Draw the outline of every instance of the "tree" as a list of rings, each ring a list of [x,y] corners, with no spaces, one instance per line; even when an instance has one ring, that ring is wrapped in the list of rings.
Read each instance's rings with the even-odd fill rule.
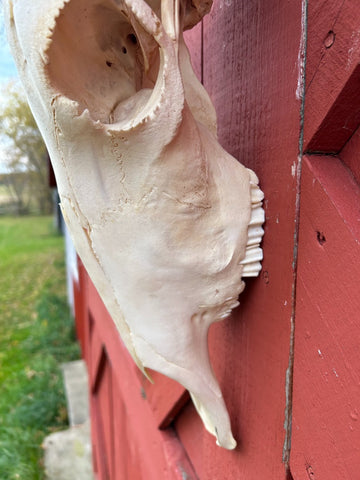
[[[0,92],[0,135],[4,153],[0,161],[6,166],[7,178],[10,190],[17,201],[21,212],[26,212],[31,204],[35,205],[41,214],[50,213],[52,209],[52,197],[48,182],[48,159],[46,148],[20,85],[10,81]]]

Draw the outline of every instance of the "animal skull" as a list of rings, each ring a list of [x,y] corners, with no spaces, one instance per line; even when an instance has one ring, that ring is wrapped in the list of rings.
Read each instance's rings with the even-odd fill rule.
[[[238,304],[238,296],[244,288],[242,277],[259,275],[262,252],[259,246],[263,233],[262,195],[256,175],[225,152],[216,140],[216,115],[208,95],[194,74],[183,38],[183,30],[192,26],[211,8],[210,0],[7,0],[5,6],[9,41],[33,112],[48,148],[57,180],[63,213],[78,252],[111,315],[130,354],[145,374],[148,367],[175,379],[187,388],[207,429],[216,436],[218,445],[228,449],[235,449],[228,413],[218,384],[211,369],[207,345],[207,331],[212,323],[227,317]]]

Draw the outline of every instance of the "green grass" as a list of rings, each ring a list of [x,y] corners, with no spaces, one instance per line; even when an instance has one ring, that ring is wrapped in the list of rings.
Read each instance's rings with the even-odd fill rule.
[[[67,306],[63,242],[63,238],[53,231],[51,217],[0,218],[0,480],[22,479],[27,480],[43,479],[42,458],[43,454],[41,443],[46,435],[67,425],[67,419],[60,363],[79,358],[79,348],[75,339],[73,322]]]

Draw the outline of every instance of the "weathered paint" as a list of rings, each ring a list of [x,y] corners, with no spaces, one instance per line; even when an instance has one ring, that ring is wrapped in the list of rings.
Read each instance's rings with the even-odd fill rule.
[[[299,249],[295,352],[293,407],[293,429],[290,462],[294,480],[303,478],[307,463],[311,465],[315,478],[339,478],[350,480],[357,478],[360,467],[360,430],[357,423],[356,413],[359,409],[360,387],[360,359],[357,342],[360,326],[360,300],[358,292],[358,280],[360,276],[360,188],[339,158],[322,156],[310,156],[305,159],[302,183],[302,190]]]
[[[286,467],[282,462],[283,445],[287,433],[284,428],[286,401],[285,388],[290,349],[292,302],[283,300],[292,298],[294,230],[297,177],[292,175],[292,166],[298,164],[301,101],[296,98],[299,72],[297,66],[303,33],[302,17],[303,13],[302,2],[243,2],[227,9],[216,1],[210,16],[204,20],[203,68],[204,82],[217,109],[220,142],[236,157],[252,168],[257,168],[265,194],[266,216],[262,280],[247,283],[247,293],[235,315],[223,325],[213,325],[209,339],[217,375],[222,381],[222,388],[234,422],[233,428],[240,440],[240,447],[230,455],[221,455],[211,445],[207,433],[202,431],[190,404],[174,424],[200,479],[235,478],[286,478]]]
[[[169,380],[158,377],[153,385],[140,375],[124,350],[98,297],[80,269],[80,289],[75,297],[79,321],[78,330],[90,369],[94,450],[99,480],[107,477],[100,470],[107,457],[112,480],[174,478],[270,480],[356,478],[360,469],[359,390],[360,359],[357,344],[359,328],[359,297],[358,293],[360,226],[359,218],[360,134],[357,129],[359,41],[360,12],[356,1],[309,0],[306,18],[306,2],[259,1],[235,3],[215,0],[212,13],[196,30],[187,33],[195,69],[209,91],[217,109],[220,141],[233,155],[258,172],[265,195],[266,216],[263,270],[259,279],[248,281],[246,294],[234,316],[210,329],[209,341],[215,372],[220,381],[233,423],[234,433],[240,441],[236,451],[228,452],[215,447],[182,389],[178,390]],[[337,151],[337,156],[302,155],[303,151],[319,151],[326,153]],[[295,324],[294,379],[291,379],[292,339]],[[290,449],[290,471],[282,459],[285,438],[285,462]],[[350,119],[345,134],[338,128],[346,118]],[[105,433],[96,425],[100,416]],[[288,406],[287,423],[284,431],[285,410]],[[306,24],[309,38],[305,42]],[[302,77],[305,64],[306,82]],[[293,418],[290,438],[291,412]]]

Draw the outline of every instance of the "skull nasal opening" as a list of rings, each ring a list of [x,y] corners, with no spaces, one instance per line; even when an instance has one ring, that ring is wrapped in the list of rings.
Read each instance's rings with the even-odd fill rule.
[[[48,59],[46,72],[53,90],[79,103],[79,114],[87,108],[94,121],[99,120],[103,123],[113,123],[136,107],[135,103],[148,98],[155,84],[159,69],[159,48],[157,43],[142,27],[123,3],[110,0],[70,0],[59,12],[46,54]],[[123,104],[124,113],[120,111]]]

